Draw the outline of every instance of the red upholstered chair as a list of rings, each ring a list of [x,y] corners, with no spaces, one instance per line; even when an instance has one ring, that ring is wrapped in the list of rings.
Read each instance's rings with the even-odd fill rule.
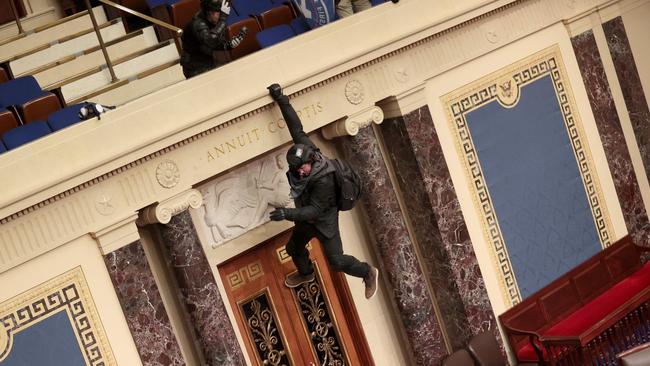
[[[9,80],[9,77],[7,71],[2,67],[0,67],[0,83],[3,83]]]
[[[180,28],[184,28],[191,20],[194,15],[200,10],[200,0],[181,0],[175,3],[174,3],[169,6],[169,10],[171,18],[171,23],[175,26]]]
[[[283,24],[290,24],[293,18],[293,14],[289,6],[285,5],[281,5],[273,8],[262,13],[257,16],[262,29],[266,29],[275,26]]]
[[[0,139],[4,133],[18,126],[19,124],[17,119],[13,112],[9,110],[5,109],[0,109]]]
[[[231,38],[238,34],[242,27],[246,26],[248,29],[247,35],[240,45],[236,48],[230,51],[230,58],[233,60],[237,59],[252,53],[260,49],[260,47],[256,40],[256,35],[260,30],[257,20],[253,18],[246,18],[232,24],[227,27],[227,34],[228,38]]]
[[[471,356],[467,350],[463,349],[459,349],[450,355],[442,362],[442,366],[474,366],[475,364]]]
[[[60,109],[61,105],[56,95],[50,92],[48,92],[43,95],[35,99],[28,101],[21,105],[17,106],[17,108],[22,118],[23,124],[38,120],[46,120],[49,114]]]

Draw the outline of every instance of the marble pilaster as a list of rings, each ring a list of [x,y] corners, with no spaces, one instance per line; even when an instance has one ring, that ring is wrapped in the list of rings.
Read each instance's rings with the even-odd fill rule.
[[[112,281],[134,340],[142,362],[144,366],[186,365],[163,303],[162,298],[147,260],[141,243],[139,240],[104,255],[104,260]]]
[[[465,225],[428,108],[425,106],[403,116],[385,120],[381,127],[382,134],[390,150],[389,154],[393,164],[409,215],[414,225],[420,252],[442,314],[445,327],[455,349],[465,347],[471,336],[491,328],[497,334],[495,320],[474,252]]]
[[[650,237],[650,225],[630,156],[614,101],[594,35],[593,31],[589,30],[572,38],[572,44],[585,85],[592,110],[614,182],[618,198],[621,206],[628,231],[637,243],[642,243]]]
[[[370,223],[369,227],[376,240],[378,257],[381,261],[382,273],[390,290],[416,365],[438,365],[447,353],[443,337],[441,325],[436,317],[434,308],[424,275],[421,268],[414,245],[409,235],[400,206],[375,135],[372,128],[364,128],[355,136],[342,138],[341,142],[347,158],[364,178],[364,196],[363,203]]]
[[[167,249],[180,292],[181,302],[185,305],[207,363],[211,366],[224,365],[245,365],[244,357],[238,343],[232,326],[209,264],[202,247],[188,211],[184,211],[173,217],[167,225],[159,225],[160,234],[164,245]]]

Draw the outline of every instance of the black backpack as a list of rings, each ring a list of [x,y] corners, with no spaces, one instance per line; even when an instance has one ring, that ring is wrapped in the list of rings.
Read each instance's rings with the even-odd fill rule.
[[[331,162],[335,168],[335,174],[337,189],[337,205],[339,210],[344,211],[351,210],[362,195],[362,178],[347,161],[339,159],[330,159]]]

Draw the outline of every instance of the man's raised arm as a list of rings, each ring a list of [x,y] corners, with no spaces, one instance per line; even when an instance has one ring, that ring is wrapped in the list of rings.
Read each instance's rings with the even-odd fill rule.
[[[302,124],[297,114],[291,105],[287,96],[283,94],[281,86],[278,84],[273,84],[268,87],[269,93],[271,96],[277,103],[282,113],[284,119],[287,124],[288,128],[295,144],[300,144],[309,145],[317,148],[315,144],[312,142],[304,131]]]

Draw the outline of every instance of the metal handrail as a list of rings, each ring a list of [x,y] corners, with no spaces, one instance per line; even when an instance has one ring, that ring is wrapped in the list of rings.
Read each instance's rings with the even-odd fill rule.
[[[19,33],[20,34],[24,33],[20,19],[15,4],[13,0],[9,0],[11,7],[16,23]]]
[[[131,9],[120,4],[115,3],[109,0],[100,0],[98,1],[104,4],[113,7],[119,10],[132,15],[148,21],[164,28],[166,28],[174,32],[173,34],[174,42],[180,55],[181,51],[182,53],[181,37],[183,33],[182,29]],[[111,76],[111,82],[113,83],[119,81],[114,71],[113,66],[107,51],[106,46],[100,33],[98,25],[89,0],[85,0],[85,3],[101,48],[107,67]]]

